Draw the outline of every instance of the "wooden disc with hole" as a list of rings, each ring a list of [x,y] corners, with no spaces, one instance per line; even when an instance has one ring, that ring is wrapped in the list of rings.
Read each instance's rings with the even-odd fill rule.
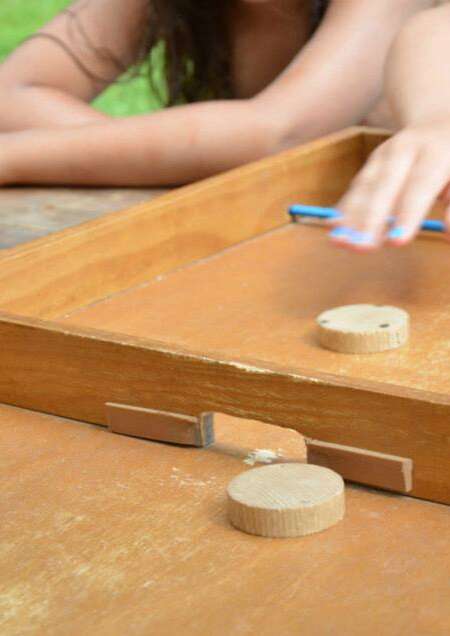
[[[390,306],[379,306],[366,304],[337,307],[324,312],[317,318],[319,329],[319,340],[321,345],[326,348],[343,353],[375,353],[397,348],[405,344],[409,337],[409,315],[404,310]]]
[[[325,530],[343,518],[345,510],[345,496],[343,479],[332,470],[315,465],[290,463],[259,467],[240,474],[231,481],[228,487],[228,517],[233,526],[247,533],[268,537],[298,537]]]

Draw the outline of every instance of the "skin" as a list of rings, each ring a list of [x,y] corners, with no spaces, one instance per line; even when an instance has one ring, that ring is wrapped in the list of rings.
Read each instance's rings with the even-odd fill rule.
[[[308,16],[306,3],[298,0],[236,0],[230,11],[230,25],[233,48],[233,78],[237,99],[185,105],[146,115],[113,119],[95,111],[88,103],[121,73],[116,65],[87,46],[69,15],[62,13],[42,31],[65,41],[98,79],[87,76],[61,48],[49,39],[40,38],[25,42],[0,68],[0,169],[0,184],[17,183],[146,186],[186,183],[234,167],[361,121],[387,109],[379,107],[382,91],[384,63],[390,47],[400,29],[413,15],[431,3],[425,0],[361,0],[332,0],[327,16],[313,38],[308,42]],[[100,48],[108,49],[128,66],[136,59],[142,37],[141,25],[148,19],[145,0],[80,0],[71,6],[88,36]]]
[[[399,132],[376,150],[337,207],[344,214],[333,239],[336,243],[354,251],[365,252],[377,249],[385,243],[400,247],[412,241],[433,205],[439,197],[446,207],[446,222],[450,231],[450,79],[448,69],[450,54],[450,4],[420,13],[409,21],[399,34],[388,58],[385,91]],[[387,222],[392,216],[396,220],[392,226]]]

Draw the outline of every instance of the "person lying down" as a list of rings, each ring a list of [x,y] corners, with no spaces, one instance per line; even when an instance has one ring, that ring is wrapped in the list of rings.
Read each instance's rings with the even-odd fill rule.
[[[432,200],[445,189],[450,177],[450,115],[447,110],[450,79],[445,62],[450,52],[450,5],[436,8],[433,0],[221,0],[213,3],[203,0],[78,0],[25,42],[0,66],[0,183],[132,186],[176,185],[194,181],[361,122],[399,131],[378,149],[341,203],[343,228],[334,240],[349,246],[359,236],[359,246],[369,249],[378,245],[384,220],[396,205],[400,219],[393,242],[398,245],[411,239]],[[145,63],[150,67],[149,80],[161,71],[165,80],[156,86],[163,108],[147,114],[118,118],[108,116],[90,105],[94,99],[128,70],[139,68]]]

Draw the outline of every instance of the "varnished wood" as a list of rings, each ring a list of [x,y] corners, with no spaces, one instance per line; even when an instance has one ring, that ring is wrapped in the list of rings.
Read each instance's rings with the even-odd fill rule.
[[[346,519],[326,532],[297,539],[263,539],[235,531],[226,520],[226,486],[233,477],[250,467],[244,463],[248,449],[265,448],[282,453],[293,462],[304,457],[297,435],[291,431],[247,422],[245,428],[229,421],[217,422],[217,444],[206,450],[169,446],[111,434],[97,427],[7,407],[0,407],[0,443],[2,448],[0,513],[1,521],[0,584],[1,592],[0,633],[6,634],[137,636],[262,635],[361,636],[371,632],[386,636],[444,636],[450,632],[448,595],[450,507],[348,486]]]
[[[236,534],[225,519],[225,488],[230,479],[253,463],[257,449],[270,449],[277,461],[305,461],[302,437],[292,430],[229,418],[216,422],[217,443],[207,451],[163,445],[109,433],[98,427],[0,405],[1,476],[0,631],[6,633],[81,634],[93,632],[110,636],[183,633],[187,636],[258,633],[262,636],[335,633],[358,636],[370,629],[385,636],[449,634],[448,593],[449,553],[449,507],[348,487],[346,520],[326,533],[297,540],[271,540]],[[450,408],[448,388],[441,394],[426,389],[428,367],[412,369],[422,384],[421,390],[371,378],[343,376],[280,362],[246,360],[245,347],[228,357],[140,338],[3,315],[0,320],[0,399],[104,423],[104,401],[112,400],[194,414],[205,408],[266,419],[331,442],[413,457],[418,469],[414,495],[450,501],[448,455]],[[155,275],[159,267],[150,260],[160,254],[162,273],[199,257],[180,241],[183,233],[199,238],[202,223],[216,231],[219,216],[238,224],[239,214],[225,215],[214,202],[214,218],[208,226],[208,199],[203,185],[198,191],[205,206],[201,214],[192,193],[183,211],[195,210],[182,226],[175,226],[177,199],[170,199],[171,214],[158,213],[167,229],[167,242],[145,233],[159,227],[148,206],[124,215],[124,225],[108,219],[0,255],[0,305],[31,315],[57,316]],[[279,175],[287,174],[285,195],[316,203],[334,203],[364,158],[364,138],[359,131],[329,153],[319,144],[275,161]],[[240,211],[246,220],[249,201],[258,201],[266,221],[238,236],[246,238],[279,223],[268,199],[281,193],[271,183],[271,160],[240,173],[261,186],[259,198],[233,176],[230,203],[239,207],[239,186],[245,199]],[[202,244],[209,255],[234,241],[239,232],[228,228],[225,234],[210,235]],[[429,308],[439,313],[446,297],[433,295]],[[423,293],[423,276],[407,293]],[[227,202],[227,176],[220,191]],[[273,322],[262,332],[270,335]]]
[[[114,433],[133,436],[156,441],[201,447],[209,446],[214,441],[213,414],[201,414],[197,417],[165,412],[153,409],[146,409],[134,406],[120,404],[108,403],[105,406],[107,423],[110,430]]]
[[[308,462],[329,468],[339,473],[344,479],[396,492],[407,493],[411,491],[413,482],[413,463],[411,459],[378,453],[351,447],[308,439],[307,442]]]
[[[64,231],[11,251],[1,260],[0,277],[0,309],[16,313],[44,318],[51,318],[140,282],[165,273],[199,258],[203,258],[230,246],[287,222],[286,209],[293,201],[300,200],[313,203],[332,203],[339,197],[362,162],[362,131],[351,129],[330,137],[175,191],[150,202],[139,205],[126,212],[86,223],[79,227]]]
[[[447,352],[447,335],[450,331],[450,264],[448,243],[442,238],[422,237],[401,250],[388,249],[358,258],[331,245],[323,228],[292,224],[166,276],[77,311],[65,320],[66,325],[99,328],[121,334],[151,339],[206,354],[214,358],[255,359],[303,371],[306,367],[312,377],[317,373],[333,374],[343,380],[351,378],[440,394],[449,396],[450,358]],[[399,349],[374,354],[348,355],[321,348],[315,319],[323,310],[340,304],[351,305],[361,302],[398,306],[410,314],[411,330],[409,343]]]
[[[71,323],[57,324],[1,315],[2,366],[0,376],[0,401],[104,424],[104,403],[109,401],[196,415],[202,411],[218,411],[275,422],[327,441],[412,458],[416,469],[413,495],[449,502],[448,429],[449,425],[448,356],[442,353],[438,326],[448,331],[446,271],[449,262],[441,239],[423,237],[411,247],[395,254],[395,268],[385,253],[366,258],[355,267],[354,257],[331,249],[321,228],[288,225],[286,209],[291,202],[334,203],[365,158],[367,132],[356,128],[167,195],[150,204],[91,223],[8,253],[0,267],[0,306],[37,316],[70,316]],[[351,363],[317,348],[308,325],[321,310],[341,303],[370,302],[398,303],[398,295],[424,337],[423,342],[386,355],[378,362],[354,356]],[[109,296],[108,300],[84,310],[82,306]],[[102,333],[79,326],[83,324],[110,330]],[[138,282],[140,289],[127,289]]]
[[[380,383],[339,377],[305,369],[288,367],[244,358],[219,357],[176,348],[141,338],[62,325],[32,319],[3,317],[0,321],[0,340],[2,344],[2,371],[0,377],[0,401],[85,421],[105,424],[104,403],[111,402],[130,404],[193,415],[203,412],[220,412],[257,419],[296,429],[309,437],[411,458],[415,467],[413,495],[450,503],[450,468],[448,460],[449,444],[450,396]]]
[[[372,152],[381,144],[388,139],[391,135],[390,131],[382,129],[371,129],[363,134],[363,144],[364,160],[368,159]]]

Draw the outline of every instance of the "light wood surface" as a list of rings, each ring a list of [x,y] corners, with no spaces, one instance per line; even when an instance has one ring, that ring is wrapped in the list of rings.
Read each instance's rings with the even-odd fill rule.
[[[296,432],[250,423],[243,428],[226,421],[216,427],[218,443],[209,450],[175,447],[114,435],[97,427],[0,406],[1,474],[0,633],[10,636],[79,636],[85,634],[96,636],[149,635],[268,636],[296,636],[300,634],[362,636],[372,632],[388,636],[447,636],[450,630],[448,573],[450,569],[449,507],[352,487],[347,488],[347,511],[345,519],[327,532],[298,539],[275,540],[255,537],[235,531],[226,520],[226,486],[233,477],[250,467],[245,462],[253,448],[270,449],[293,461],[302,461],[305,450]]]
[[[260,467],[235,476],[227,487],[228,503],[228,518],[234,527],[249,534],[266,537],[284,538],[305,536],[326,530],[343,519],[345,512],[345,492],[344,483],[340,475],[326,468],[309,464],[284,463],[275,465]]]
[[[381,305],[365,304],[355,304],[329,309],[321,313],[317,319],[319,343],[325,348],[342,353],[357,354],[377,353],[399,348],[407,343],[409,335],[409,317],[406,311],[399,308]]]

